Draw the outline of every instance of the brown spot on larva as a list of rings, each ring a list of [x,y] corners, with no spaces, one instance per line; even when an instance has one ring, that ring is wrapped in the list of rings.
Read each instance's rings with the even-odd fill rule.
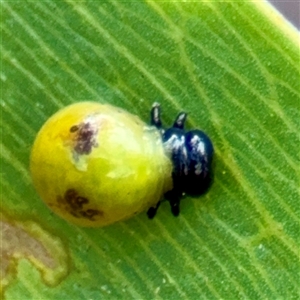
[[[89,203],[88,199],[84,197],[78,196],[76,191],[74,189],[70,189],[66,191],[65,195],[65,199],[66,201],[69,205],[74,211],[77,210],[82,209],[83,205]]]
[[[79,126],[77,125],[75,125],[70,128],[70,132],[72,132],[72,133],[77,131],[78,129],[79,131]]]
[[[69,212],[72,216],[76,218],[80,218],[80,215],[78,215],[78,212],[70,211]]]
[[[96,140],[96,136],[98,132],[98,125],[91,120],[91,121],[87,121],[71,127],[70,132],[74,134],[74,135],[73,139],[75,144],[74,146],[74,150],[76,154],[83,155],[83,154],[87,155],[91,153],[93,147],[97,147],[99,145],[98,144]]]
[[[71,215],[77,218],[85,218],[90,220],[91,221],[95,221],[97,216],[98,217],[102,217],[104,213],[102,211],[95,209],[88,208],[84,208],[85,205],[90,203],[89,202],[88,198],[79,195],[77,191],[74,189],[68,189],[65,193],[63,197],[59,196],[57,198],[57,203],[59,207],[65,211],[69,212]]]
[[[80,213],[82,216],[91,220],[94,220],[94,217],[99,215],[102,216],[103,214],[103,212],[98,210],[92,209],[88,209],[85,211],[81,211]]]

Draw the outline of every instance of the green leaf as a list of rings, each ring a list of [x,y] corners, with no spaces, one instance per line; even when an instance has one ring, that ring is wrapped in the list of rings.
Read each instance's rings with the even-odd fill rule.
[[[20,1],[1,1],[1,111],[1,211],[2,247],[1,276],[2,292],[6,299],[250,299],[299,299],[299,217],[299,152],[300,88],[299,33],[265,2],[243,1],[172,2]],[[186,197],[181,204],[181,216],[174,218],[167,203],[163,203],[155,220],[148,220],[145,213],[126,221],[105,228],[93,229],[75,227],[51,213],[38,197],[32,185],[28,169],[30,150],[36,133],[49,116],[65,105],[84,100],[112,103],[138,115],[148,123],[150,105],[156,101],[162,104],[164,124],[170,124],[179,110],[188,111],[188,128],[201,128],[210,135],[215,147],[214,184],[207,194],[199,198]]]

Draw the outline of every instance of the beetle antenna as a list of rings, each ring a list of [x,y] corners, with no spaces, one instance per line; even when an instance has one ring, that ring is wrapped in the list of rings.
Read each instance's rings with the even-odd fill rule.
[[[179,113],[175,120],[174,125],[173,123],[173,128],[184,129],[184,124],[186,120],[187,116],[188,115],[184,112],[180,112],[182,113]]]

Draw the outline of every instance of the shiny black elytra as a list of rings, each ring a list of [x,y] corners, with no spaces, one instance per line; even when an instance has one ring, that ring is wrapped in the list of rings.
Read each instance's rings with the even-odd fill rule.
[[[212,179],[211,165],[214,151],[212,143],[208,136],[202,131],[196,129],[186,132],[184,129],[184,125],[187,115],[186,113],[182,112],[178,114],[172,127],[167,129],[163,129],[160,114],[160,106],[158,103],[154,103],[151,110],[151,124],[160,130],[166,154],[171,158],[173,165],[172,175],[173,183],[173,189],[169,191],[164,195],[166,200],[168,200],[170,204],[172,213],[174,216],[178,216],[180,212],[180,202],[184,193],[196,196],[203,194],[207,191],[211,183]],[[146,215],[151,219],[155,216],[161,202],[160,200],[155,207],[150,207]]]

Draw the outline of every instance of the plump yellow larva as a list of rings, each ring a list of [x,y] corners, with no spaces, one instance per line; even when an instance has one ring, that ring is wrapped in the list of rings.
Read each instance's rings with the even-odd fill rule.
[[[172,163],[164,152],[163,143],[159,131],[154,127],[148,126],[137,117],[119,108],[94,102],[81,102],[66,107],[54,114],[43,126],[37,136],[32,149],[30,165],[33,182],[38,193],[43,200],[53,211],[66,220],[77,225],[94,227],[108,225],[118,221],[126,219],[157,204],[165,192],[172,189]]]

